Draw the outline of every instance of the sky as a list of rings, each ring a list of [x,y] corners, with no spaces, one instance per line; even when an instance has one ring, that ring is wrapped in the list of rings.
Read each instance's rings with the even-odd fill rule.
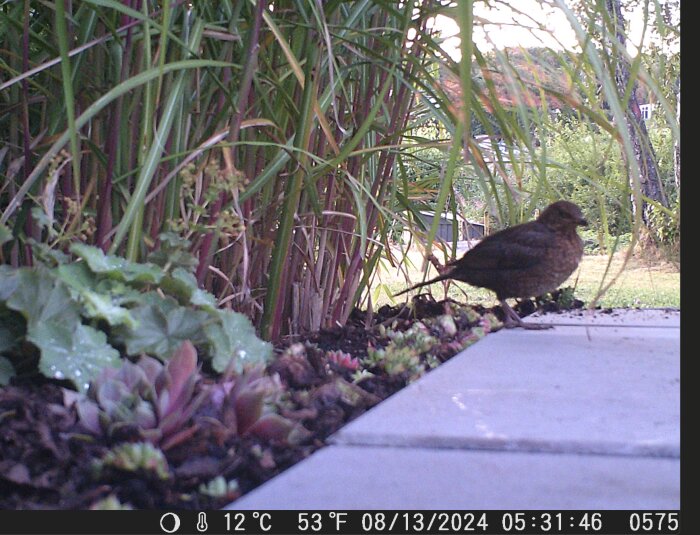
[[[550,47],[556,49],[577,49],[576,36],[563,11],[545,4],[539,0],[520,0],[512,3],[526,16],[514,12],[501,3],[496,3],[497,8],[491,9],[481,2],[474,3],[474,16],[477,22],[474,29],[474,41],[481,51],[485,51],[494,48],[500,49],[508,47]],[[435,24],[446,40],[442,48],[454,58],[458,60],[461,55],[459,49],[459,28],[454,20],[438,14]],[[633,14],[630,18],[630,27],[628,49],[632,56],[636,56],[637,50],[634,44],[639,42],[642,34],[643,20],[642,15],[635,17]],[[536,28],[538,23],[544,26],[545,32]],[[527,26],[533,29],[524,28],[520,26]]]

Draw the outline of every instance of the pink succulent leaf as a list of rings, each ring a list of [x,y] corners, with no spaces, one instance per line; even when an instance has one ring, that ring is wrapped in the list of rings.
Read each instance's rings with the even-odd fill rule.
[[[110,367],[112,366],[108,366],[103,369],[97,377],[94,382],[98,384],[107,380],[114,378],[117,374],[120,368]]]
[[[356,371],[360,365],[358,358],[354,358],[349,354],[338,350],[336,351],[330,351],[326,353],[327,358],[329,362],[333,363],[338,366],[352,371]]]
[[[167,416],[173,412],[170,406],[171,399],[170,395],[170,391],[166,389],[160,393],[155,401],[156,401],[157,414],[158,414],[160,420],[163,420]]]
[[[164,367],[162,363],[158,360],[152,357],[144,355],[138,360],[138,365],[144,372],[146,377],[149,384],[155,384],[158,376],[162,371]]]
[[[191,400],[196,384],[200,378],[197,368],[197,356],[195,348],[189,341],[185,341],[157,377],[155,385],[155,392],[157,396],[156,404],[160,418],[164,418],[174,412],[178,412]]]
[[[151,429],[157,427],[157,419],[152,407],[149,403],[139,403],[133,413],[134,423],[139,426],[140,429]]]
[[[177,413],[184,410],[193,403],[193,397],[197,382],[199,379],[198,375],[192,375],[185,384],[177,397],[174,397],[172,390],[163,391],[158,400],[159,417],[163,418],[173,413]]]
[[[164,440],[161,444],[160,448],[165,451],[184,442],[193,436],[199,429],[197,425],[193,425],[193,426],[183,429],[180,431],[175,433]]]
[[[227,395],[230,391],[230,385],[228,389],[224,386],[228,383],[216,383],[218,384],[211,385],[208,389],[209,402],[217,411],[222,408]]]
[[[98,385],[96,392],[96,400],[102,410],[109,414],[113,413],[120,402],[123,399],[131,394],[131,392],[123,382],[118,381],[115,379],[110,379],[105,382]]]
[[[170,359],[165,366],[170,376],[171,380],[170,389],[172,399],[178,398],[188,382],[195,374],[197,370],[197,353],[195,348],[189,340],[185,340]]]
[[[64,407],[69,408],[73,405],[79,401],[84,399],[84,394],[66,388],[62,388],[62,394]]]
[[[180,429],[185,426],[186,422],[186,418],[183,418],[181,414],[176,413],[172,413],[161,420],[160,421],[158,427],[161,429],[163,436],[168,436],[172,434]]]
[[[99,419],[99,407],[92,400],[83,399],[76,402],[76,407],[80,422],[81,425],[87,430],[96,435],[101,434],[102,430]]]
[[[263,378],[264,370],[264,366],[258,365],[247,370],[242,374],[236,378],[232,390],[233,395],[237,397],[239,393],[249,388],[253,384]]]
[[[238,421],[236,413],[236,408],[234,403],[224,403],[221,410],[219,419],[224,426],[226,428],[230,430],[235,434],[239,433],[238,432]]]
[[[263,416],[247,429],[246,434],[252,435],[265,440],[286,440],[294,426],[292,422],[276,414],[272,413]]]
[[[188,425],[196,411],[204,401],[209,393],[201,392],[196,398],[188,397],[188,402],[175,410],[171,411],[159,420],[159,426],[163,432],[164,437]]]
[[[240,434],[244,434],[252,424],[256,422],[261,417],[263,410],[265,397],[265,393],[259,389],[248,389],[235,398],[235,412],[238,425],[238,430]]]
[[[132,363],[129,361],[124,361],[123,365],[118,369],[116,374],[112,380],[120,381],[122,383],[131,391],[140,390],[142,385],[148,384],[148,379],[143,369],[137,365]]]

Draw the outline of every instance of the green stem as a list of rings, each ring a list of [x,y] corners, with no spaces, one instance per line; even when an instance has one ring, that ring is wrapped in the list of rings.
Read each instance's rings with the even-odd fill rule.
[[[308,161],[308,155],[302,150],[299,157],[298,168],[293,177],[287,184],[283,210],[278,229],[270,266],[269,285],[265,300],[261,329],[263,336],[269,340],[278,334],[279,326],[275,319],[284,306],[284,300],[280,301],[280,290],[294,225],[294,217],[297,212]],[[302,104],[300,112],[300,123],[296,129],[295,146],[300,149],[304,149],[308,146],[313,120],[312,97],[317,88],[312,79],[313,66],[315,65],[316,49],[311,47],[312,52],[306,63],[305,81]]]
[[[75,104],[72,73],[69,56],[69,39],[66,22],[65,0],[59,0],[55,3],[56,11],[56,31],[59,50],[61,61],[61,68],[62,84],[64,95],[68,125],[68,130],[70,134],[70,142],[72,157],[73,182],[74,192],[78,203],[80,203],[80,162],[81,160],[78,133],[75,116]]]

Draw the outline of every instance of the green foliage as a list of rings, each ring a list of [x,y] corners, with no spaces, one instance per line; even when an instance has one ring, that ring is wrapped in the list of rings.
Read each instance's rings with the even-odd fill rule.
[[[593,254],[607,254],[613,251],[618,251],[623,250],[631,245],[632,239],[632,233],[627,233],[616,236],[610,234],[606,234],[597,229],[593,228],[589,228],[579,231],[584,243],[584,254],[590,255]]]
[[[257,338],[250,320],[241,314],[228,310],[216,310],[211,313],[217,321],[208,323],[205,327],[205,335],[210,343],[209,347],[212,358],[212,365],[216,371],[222,371],[231,366],[235,373],[242,373],[244,369],[267,361],[271,354],[271,345]]]
[[[105,366],[116,366],[119,361],[119,352],[108,344],[105,333],[81,322],[81,304],[73,299],[68,286],[57,277],[57,272],[42,266],[32,269],[4,270],[0,272],[0,296],[4,297],[0,306],[21,314],[26,324],[26,331],[22,332],[15,328],[13,333],[4,327],[5,350],[6,354],[24,339],[35,345],[41,354],[38,365],[41,373],[50,378],[71,380],[79,389],[87,389],[87,384]]]
[[[574,293],[575,289],[570,286],[562,288],[557,296],[556,302],[559,307],[567,310],[572,309],[575,303],[576,299]]]
[[[204,334],[202,329],[210,316],[207,312],[194,310],[177,304],[176,300],[153,295],[149,300],[153,303],[143,304],[133,309],[132,313],[136,321],[137,328],[122,327],[115,330],[117,340],[125,345],[127,354],[132,355],[137,355],[143,352],[165,358],[185,340],[190,340],[198,346],[205,342]]]
[[[657,241],[662,244],[671,246],[679,243],[680,239],[680,201],[678,201],[671,211],[662,209],[656,206],[652,206],[650,212],[650,226]]]
[[[3,386],[9,384],[10,379],[15,376],[15,372],[13,367],[10,361],[6,358],[0,356],[0,386]]]
[[[80,243],[76,243],[70,246],[71,252],[84,260],[95,275],[101,276],[131,284],[144,283],[156,284],[160,283],[165,274],[163,270],[155,265],[134,263],[120,257],[105,255],[101,249],[95,247],[91,247]]]
[[[361,300],[382,254],[396,264],[389,242],[404,230],[427,234],[415,220],[416,212],[433,206],[479,219],[488,211],[496,228],[524,221],[556,197],[568,196],[587,204],[586,211],[606,234],[618,235],[631,230],[630,203],[630,167],[616,165],[617,153],[634,160],[619,117],[626,104],[626,88],[618,88],[613,73],[626,48],[608,37],[606,2],[555,3],[579,41],[577,50],[527,48],[487,51],[471,35],[475,26],[489,27],[490,12],[470,16],[485,3],[436,1],[398,3],[372,0],[360,2],[269,2],[269,10],[255,2],[145,2],[137,13],[114,1],[58,3],[55,9],[39,9],[17,1],[0,3],[0,47],[4,52],[0,73],[0,262],[21,266],[78,240],[132,261],[148,259],[139,269],[121,259],[122,277],[99,252],[86,253],[91,272],[117,283],[158,285],[181,305],[205,311],[214,304],[202,287],[247,315],[266,338],[342,324]],[[631,85],[642,80],[645,94],[657,102],[668,136],[651,143],[673,145],[680,140],[676,111],[679,55],[666,51],[679,35],[679,23],[651,5],[641,11],[647,31],[662,41],[632,60]],[[598,127],[615,151],[599,145],[589,164],[590,147],[549,147],[561,132],[547,120],[552,107],[561,107],[562,114]],[[121,330],[133,329],[133,303],[107,303],[83,293],[88,322],[116,323]],[[459,18],[462,42],[468,51],[459,62],[447,57],[430,21],[438,14]],[[502,141],[504,149],[492,151],[479,146],[475,134]],[[513,26],[540,36],[545,26],[514,20]],[[48,247],[43,251],[23,247],[30,236]],[[184,236],[195,256],[180,255]],[[460,159],[460,131],[469,133]],[[150,309],[150,318],[172,325]],[[168,274],[160,282],[154,264]],[[173,349],[153,341],[159,352]]]
[[[192,340],[215,371],[222,372],[232,366],[239,373],[249,366],[267,362],[272,354],[271,346],[257,337],[249,320],[240,313],[216,308],[216,298],[198,287],[194,275],[183,266],[193,267],[193,263],[181,249],[164,250],[163,255],[169,255],[164,268],[156,264],[137,264],[115,256],[105,255],[100,249],[75,243],[70,250],[80,258],[77,262],[63,263],[68,257],[50,256],[38,246],[39,258],[44,257],[48,263],[16,270],[0,265],[0,351],[12,361],[20,360],[19,342],[25,338],[39,350],[38,370],[49,378],[69,380],[82,392],[104,367],[117,367],[120,362],[120,350],[131,357],[145,353],[166,361],[186,340]]]
[[[624,172],[624,163],[618,146],[610,136],[594,125],[571,117],[552,120],[553,135],[548,136],[544,141],[547,158],[550,163],[547,168],[548,185],[554,191],[556,196],[570,200],[580,206],[589,223],[590,227],[604,233],[618,235],[630,232],[632,223],[629,187]]]
[[[8,227],[2,224],[0,224],[0,246],[1,246],[7,242],[11,241],[13,238],[11,231]]]

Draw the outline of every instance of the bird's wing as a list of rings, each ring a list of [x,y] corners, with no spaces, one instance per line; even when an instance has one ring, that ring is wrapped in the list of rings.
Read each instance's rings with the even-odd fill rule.
[[[512,269],[516,270],[532,268],[540,263],[551,245],[553,236],[547,230],[537,226],[532,226],[527,228],[515,227],[503,230],[492,237],[496,239],[486,238],[465,254],[463,258],[454,264],[470,270],[505,270]]]

